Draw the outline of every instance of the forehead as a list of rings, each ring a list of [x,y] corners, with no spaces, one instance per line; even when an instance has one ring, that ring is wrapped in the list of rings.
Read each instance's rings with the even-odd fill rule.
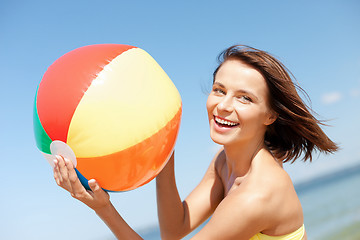
[[[263,94],[267,95],[268,91],[267,85],[265,80],[263,76],[259,71],[252,67],[238,60],[226,60],[221,66],[215,76],[215,82],[221,83],[223,85],[228,88],[236,88],[233,90],[240,90],[242,89],[246,90],[250,90],[254,93],[258,95],[263,95]]]

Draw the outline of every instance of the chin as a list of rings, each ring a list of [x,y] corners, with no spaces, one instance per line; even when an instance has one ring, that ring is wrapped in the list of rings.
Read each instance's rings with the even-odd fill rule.
[[[221,141],[219,141],[213,138],[211,138],[213,142],[220,145],[224,145],[225,144]]]
[[[210,136],[213,142],[220,145],[225,145],[229,143],[229,139],[225,139],[225,137],[223,136],[217,136],[216,134],[210,133]]]

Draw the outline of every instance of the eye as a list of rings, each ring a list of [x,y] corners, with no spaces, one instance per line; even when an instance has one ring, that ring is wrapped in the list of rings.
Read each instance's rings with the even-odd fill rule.
[[[224,90],[220,88],[216,87],[214,87],[212,91],[216,94],[223,95],[225,95],[226,94]]]
[[[249,96],[245,95],[242,95],[237,98],[242,102],[246,103],[250,103],[253,102],[251,98]]]

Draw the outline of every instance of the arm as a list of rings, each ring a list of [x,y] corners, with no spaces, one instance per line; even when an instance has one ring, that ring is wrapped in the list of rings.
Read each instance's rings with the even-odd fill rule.
[[[181,201],[176,185],[174,170],[174,155],[172,155],[167,165],[157,177],[156,182],[157,195],[158,213],[160,229],[162,239],[179,239],[186,235],[197,227],[211,215],[223,197],[223,189],[221,181],[216,172],[215,165],[218,154],[217,154],[211,163],[203,178],[199,184],[184,201]]]
[[[104,222],[111,230],[118,239],[127,239],[131,240],[142,239],[123,219],[119,214],[111,203],[109,196],[106,192],[102,190],[98,183],[93,179],[89,181],[89,185],[92,191],[88,191],[83,187],[78,178],[71,161],[58,156],[54,162],[55,165],[54,170],[54,177],[57,184],[61,187],[70,192],[72,197],[82,202],[95,211],[96,213]]]
[[[200,240],[204,239],[211,240],[215,240],[219,239],[226,240],[231,240],[235,239],[240,240],[248,240],[256,234],[267,228],[269,217],[269,213],[266,209],[266,200],[260,195],[257,196],[253,194],[243,193],[237,191],[228,195],[218,206],[209,222],[204,227],[201,231],[192,238],[192,240]]]

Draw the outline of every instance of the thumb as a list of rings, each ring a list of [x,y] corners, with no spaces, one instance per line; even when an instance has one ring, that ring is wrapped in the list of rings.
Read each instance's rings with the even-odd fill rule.
[[[108,206],[109,202],[111,205],[109,194],[103,190],[95,179],[92,179],[88,181],[88,184],[91,190],[92,191],[88,191],[88,192],[91,197],[91,198],[87,205],[91,208],[96,211],[103,208],[104,207]]]
[[[102,192],[102,189],[98,183],[95,179],[92,179],[88,181],[88,184],[90,188],[94,194],[99,194],[97,193]]]

